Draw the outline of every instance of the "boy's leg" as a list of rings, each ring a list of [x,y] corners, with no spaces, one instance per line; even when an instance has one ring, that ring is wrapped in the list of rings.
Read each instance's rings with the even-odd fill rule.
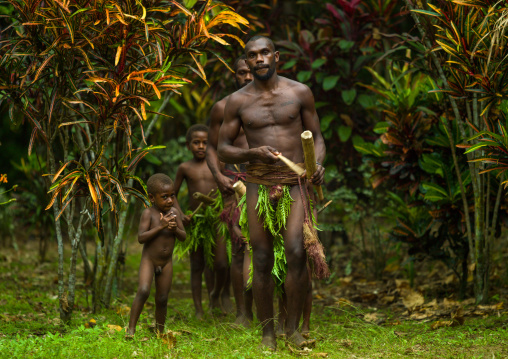
[[[273,300],[274,282],[271,276],[271,272],[274,264],[273,243],[273,238],[264,229],[263,224],[258,220],[257,212],[255,208],[258,200],[258,185],[249,183],[247,185],[247,210],[250,236],[253,253],[254,276],[252,285],[254,298],[256,305],[259,319],[263,327],[262,344],[273,350],[277,349],[274,330],[273,309]]]
[[[144,305],[149,296],[150,292],[151,284],[153,279],[154,273],[154,268],[153,264],[147,255],[142,254],[141,261],[139,271],[139,280],[137,292],[131,308],[129,323],[128,334],[133,336],[136,330],[136,325]]]
[[[228,263],[226,242],[225,238],[221,236],[217,236],[214,254],[214,284],[212,292],[210,294],[210,306],[212,310],[217,309],[224,313],[224,309],[221,305],[220,301],[220,297],[224,288],[226,282],[228,269]]]
[[[285,290],[287,297],[287,311],[286,332],[288,340],[291,340],[296,346],[301,346],[306,343],[304,338],[297,330],[299,326],[299,322],[302,315],[304,302],[308,292],[309,276],[307,268],[307,260],[303,242],[303,230],[302,226],[304,222],[304,209],[299,186],[293,186],[290,191],[291,196],[294,200],[291,207],[291,211],[287,222],[286,229],[283,234],[288,270],[285,285]]]
[[[167,311],[168,295],[171,288],[172,283],[172,279],[173,269],[172,260],[170,260],[162,269],[160,273],[155,275],[155,286],[156,290],[155,295],[155,311],[156,329],[159,333],[163,333],[164,329]]]
[[[231,271],[227,270],[226,276],[226,280],[224,286],[221,296],[221,302],[223,307],[227,313],[234,313],[235,309],[233,304],[231,300],[231,294],[230,290],[231,286]]]
[[[203,317],[204,313],[202,306],[201,298],[202,284],[202,273],[205,268],[205,264],[203,252],[203,249],[200,245],[197,250],[190,252],[191,274],[191,286],[192,296],[196,312],[197,319],[201,319]]]

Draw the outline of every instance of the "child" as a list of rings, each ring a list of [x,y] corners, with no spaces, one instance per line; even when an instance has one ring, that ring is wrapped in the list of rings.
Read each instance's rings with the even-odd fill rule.
[[[210,299],[210,306],[212,310],[217,309],[223,312],[230,309],[224,307],[232,307],[228,292],[224,289],[227,282],[228,262],[225,239],[217,235],[216,215],[208,215],[211,208],[206,208],[204,217],[199,211],[191,220],[189,216],[184,216],[184,225],[191,224],[187,241],[190,252],[191,270],[191,289],[197,318],[201,319],[204,314],[201,301],[202,275],[205,271],[205,279]],[[183,180],[187,181],[190,210],[195,210],[201,203],[191,195],[196,192],[208,194],[217,187],[215,180],[205,160],[208,135],[208,126],[198,124],[190,127],[187,132],[186,138],[187,148],[193,153],[193,159],[181,164],[178,168],[175,180],[175,192],[178,193]],[[205,270],[205,261],[208,268]],[[213,275],[211,270],[213,265]]]
[[[162,334],[164,330],[167,308],[168,294],[170,290],[172,281],[172,256],[175,243],[175,237],[181,241],[185,241],[186,235],[182,221],[182,214],[174,205],[176,197],[172,180],[166,175],[158,173],[151,176],[147,182],[147,190],[152,207],[145,209],[141,216],[138,232],[138,242],[143,244],[143,248],[139,272],[139,280],[138,289],[131,310],[127,337],[132,337],[136,330],[136,325],[145,302],[149,297],[152,281],[155,275],[155,308],[156,330]]]

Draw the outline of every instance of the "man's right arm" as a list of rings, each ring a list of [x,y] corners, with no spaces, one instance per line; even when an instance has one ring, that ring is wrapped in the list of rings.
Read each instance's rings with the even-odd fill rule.
[[[217,152],[217,147],[219,132],[224,113],[224,101],[218,101],[212,108],[210,115],[210,125],[208,135],[208,140],[206,152],[206,160],[209,168],[221,192],[226,195],[232,195],[234,192],[232,185],[234,181],[221,173],[220,162]]]
[[[218,147],[218,155],[220,160],[226,163],[240,163],[261,161],[265,163],[275,163],[280,159],[275,155],[279,152],[270,146],[264,146],[256,148],[243,149],[238,147],[233,146],[234,140],[238,137],[242,124],[239,114],[239,105],[242,101],[241,97],[236,93],[230,96],[224,110],[224,120],[219,132]]]

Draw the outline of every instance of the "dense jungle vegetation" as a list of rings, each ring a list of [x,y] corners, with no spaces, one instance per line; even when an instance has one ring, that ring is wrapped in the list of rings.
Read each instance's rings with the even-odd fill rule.
[[[508,274],[506,240],[508,222],[507,179],[508,161],[508,1],[487,0],[238,0],[223,1],[179,0],[107,0],[103,1],[9,0],[0,2],[0,289],[0,353],[14,352],[14,357],[66,357],[83,352],[95,357],[259,357],[258,345],[259,329],[239,332],[225,324],[228,320],[208,317],[203,324],[191,319],[187,260],[177,262],[165,336],[156,337],[148,331],[154,315],[145,308],[139,342],[124,342],[122,333],[135,290],[140,248],[135,236],[142,206],[148,205],[145,182],[152,173],[163,172],[174,178],[178,164],[192,158],[185,146],[185,130],[194,123],[207,123],[212,105],[236,89],[231,67],[250,37],[259,34],[271,37],[281,55],[277,73],[308,85],[313,92],[327,149],[324,202],[333,201],[318,215],[320,233],[332,274],[327,280],[314,281],[312,334],[319,339],[316,348],[305,352],[289,347],[272,356],[351,357],[507,357],[505,302],[508,298]],[[184,188],[178,199],[185,209],[187,192]]]

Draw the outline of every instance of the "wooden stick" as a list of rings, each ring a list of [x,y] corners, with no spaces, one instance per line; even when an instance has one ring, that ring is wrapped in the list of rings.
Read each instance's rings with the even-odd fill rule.
[[[307,130],[302,133],[301,136],[304,154],[306,171],[307,171],[307,179],[310,179],[315,172],[317,167],[316,165],[316,161],[313,136],[311,132]],[[321,186],[315,186],[318,196],[319,200],[323,200],[324,197]]]
[[[191,218],[203,207],[204,203],[205,202],[201,202],[198,206],[189,216],[189,218]],[[214,189],[213,189],[207,194],[209,195],[205,197],[209,197],[214,191]],[[202,195],[201,192],[200,195]],[[200,192],[195,192],[198,193]]]
[[[241,181],[237,181],[233,186],[233,188],[235,191],[235,192],[239,198],[243,197],[243,196],[246,192],[246,188],[245,184]]]
[[[317,211],[318,214],[322,212],[327,207],[332,203],[332,200],[330,200]]]
[[[198,206],[189,216],[190,220],[203,206],[203,202],[201,202]]]
[[[214,199],[204,194],[199,192],[195,192],[193,195],[193,198],[197,200],[206,204],[212,204],[214,201]]]
[[[296,164],[281,154],[276,155],[293,171],[299,176],[301,176],[304,172],[305,170],[301,167]]]

